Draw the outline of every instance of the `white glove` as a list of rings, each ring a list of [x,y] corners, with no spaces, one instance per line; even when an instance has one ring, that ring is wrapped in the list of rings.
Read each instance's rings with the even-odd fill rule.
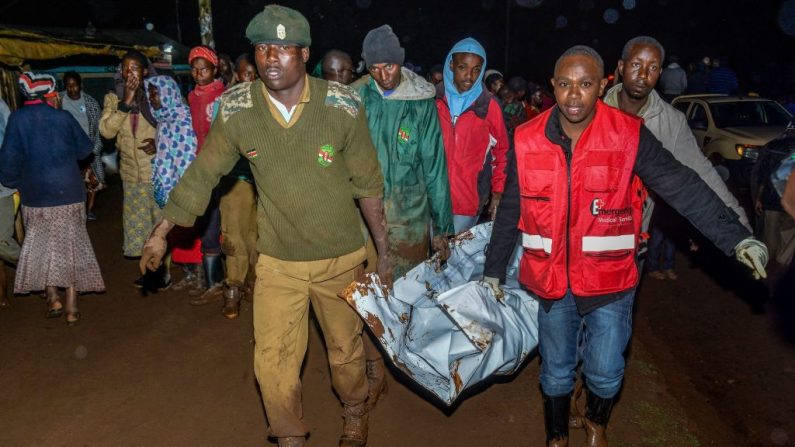
[[[752,271],[755,279],[763,279],[767,277],[765,269],[769,256],[767,247],[761,242],[750,236],[739,243],[735,248],[735,253],[737,260],[749,267]]]
[[[499,283],[499,279],[494,277],[484,276],[483,283],[491,289],[494,294],[496,299],[500,302],[504,297],[504,293]]]

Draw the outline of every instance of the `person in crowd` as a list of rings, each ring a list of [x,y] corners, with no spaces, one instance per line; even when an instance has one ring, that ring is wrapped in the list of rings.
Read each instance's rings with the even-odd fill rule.
[[[443,138],[448,172],[455,233],[467,230],[476,224],[481,212],[489,201],[489,213],[492,219],[502,193],[505,176],[506,155],[509,144],[507,132],[500,107],[488,91],[483,88],[483,71],[487,62],[485,49],[475,39],[467,38],[456,43],[447,56],[444,68],[444,82],[437,85],[436,102]]]
[[[19,258],[20,246],[14,238],[15,223],[16,213],[14,201],[14,195],[17,190],[5,186],[0,183],[0,307],[9,307],[11,303],[8,296],[8,285],[4,262],[15,264]],[[2,98],[0,98],[0,146],[2,146],[6,126],[11,110]]]
[[[370,409],[374,408],[387,389],[386,368],[380,350],[367,331],[363,330],[362,335],[363,348],[366,362],[366,367],[365,371],[368,383],[368,397],[367,402]],[[346,60],[350,60],[350,56],[343,52],[340,56],[333,53],[340,50],[332,50],[323,57],[322,66],[326,66],[328,57],[338,58],[344,63],[340,65],[335,62],[329,62],[329,66],[336,66],[342,69],[322,70],[323,80],[338,82],[344,85],[350,85],[353,76],[348,76],[344,69],[347,65]],[[365,226],[363,230],[367,240],[365,245],[366,253],[366,260],[364,264],[364,274],[375,272],[377,263],[378,253]]]
[[[687,88],[687,74],[684,69],[678,64],[679,60],[678,56],[674,55],[670,55],[668,59],[670,64],[661,72],[659,80],[660,88],[662,92],[662,97],[669,103],[676,97],[683,94]]]
[[[153,115],[157,121],[155,144],[156,152],[153,161],[153,177],[152,181],[155,201],[159,207],[163,208],[166,204],[171,191],[195,158],[197,153],[197,138],[192,123],[190,109],[184,103],[177,83],[172,77],[160,75],[147,78],[144,81]]]
[[[688,73],[686,93],[689,94],[698,94],[707,93],[707,85],[710,74],[711,58],[706,56],[705,56],[695,64],[694,69]]]
[[[527,120],[531,120],[540,114],[543,103],[543,95],[541,87],[537,84],[533,82],[528,82],[527,87],[526,100],[527,106],[525,110],[527,115]]]
[[[203,218],[203,233],[201,239],[201,261],[203,266],[204,280],[201,288],[190,291],[192,305],[204,305],[223,299],[222,315],[232,320],[239,315],[240,303],[247,289],[246,285],[254,280],[253,266],[255,262],[256,226],[256,193],[248,162],[241,156],[232,171],[223,177]],[[193,72],[197,87],[189,95],[193,126],[199,140],[199,152],[203,146],[206,136],[210,129],[218,99],[225,89],[208,75],[203,75],[198,69]],[[193,49],[189,57],[194,67],[205,65],[214,68],[217,61],[214,50],[201,46]],[[221,254],[226,255],[226,267],[225,272],[221,260]]]
[[[322,78],[329,81],[339,82],[344,85],[348,85],[352,83],[354,79],[354,64],[349,54],[343,51],[336,49],[332,49],[325,54],[321,62]]]
[[[532,114],[532,107],[527,99],[528,85],[528,81],[520,76],[514,76],[507,83],[515,93],[514,96],[515,101],[523,107],[525,111],[524,115],[526,117]]]
[[[87,201],[87,220],[96,220],[96,215],[92,212],[97,192],[105,188],[105,178],[104,167],[101,159],[103,143],[99,133],[99,122],[101,114],[100,104],[91,96],[83,92],[81,75],[73,71],[64,73],[62,80],[65,87],[65,91],[60,100],[62,109],[68,112],[75,118],[94,144],[93,151],[93,157],[90,164],[86,166],[83,173],[88,192]]]
[[[155,202],[152,185],[152,159],[156,151],[154,141],[157,123],[149,106],[144,88],[144,79],[155,74],[147,58],[139,52],[134,50],[126,53],[122,58],[119,71],[120,76],[115,91],[105,95],[103,109],[99,127],[100,134],[107,139],[116,139],[116,144],[120,157],[120,173],[124,195],[123,200],[123,254],[127,257],[135,258],[141,256],[143,245],[155,224],[160,217],[160,209]],[[171,285],[166,271],[157,278],[152,280],[151,287],[157,289],[165,289]],[[135,281],[134,286],[141,288],[145,286],[143,275]]]
[[[503,280],[520,231],[524,250],[519,269],[519,282],[539,299],[539,353],[542,359],[540,376],[548,446],[568,446],[570,403],[580,354],[587,392],[584,422],[588,446],[607,446],[605,429],[624,375],[624,353],[631,334],[632,307],[639,276],[636,260],[643,200],[641,192],[645,183],[691,221],[727,255],[733,253],[760,278],[765,276],[767,249],[739,222],[738,217],[693,171],[680,164],[643,125],[642,120],[599,102],[607,83],[601,56],[590,47],[579,45],[566,50],[556,62],[552,82],[558,106],[517,129],[505,186],[486,258],[484,282],[501,298],[499,283]]]
[[[218,54],[217,74],[215,75],[223,82],[224,86],[231,86],[233,83],[235,73],[234,70],[234,66],[230,56],[224,53]]]
[[[498,93],[505,84],[505,81],[502,74],[496,70],[486,70],[490,73],[484,75],[484,82],[488,90],[495,98],[499,98]]]
[[[522,103],[515,98],[517,98],[517,94],[510,85],[504,85],[499,91],[498,95],[502,104],[503,118],[508,132],[509,138],[513,136],[513,131],[521,124],[527,121],[526,111]]]
[[[629,40],[623,48],[618,67],[621,82],[612,87],[605,95],[604,100],[606,104],[643,119],[646,127],[679,162],[693,170],[739,217],[741,224],[750,230],[750,224],[743,208],[709,161],[703,154],[687,124],[685,115],[662,99],[655,89],[661,75],[662,62],[665,57],[664,47],[651,36],[639,36]],[[642,232],[649,231],[651,237],[648,244],[648,271],[650,276],[656,279],[677,279],[674,269],[675,244],[672,237],[680,221],[677,213],[664,203],[657,210],[653,193],[647,200],[643,215]]]
[[[20,246],[14,238],[15,220],[15,208],[13,194],[17,191],[13,188],[7,187],[0,182],[0,264],[4,261],[15,264],[19,258]],[[0,97],[0,145],[2,145],[8,119],[12,112],[4,100]],[[4,291],[5,284],[0,284]]]
[[[442,82],[443,82],[443,70],[442,65],[438,64],[432,66],[429,72],[429,80],[434,86]]]
[[[712,70],[710,71],[707,83],[707,93],[716,94],[734,94],[738,92],[739,88],[739,82],[736,74],[728,65],[728,58],[724,56],[719,58],[714,58]]]
[[[47,318],[56,318],[66,313],[66,324],[73,327],[81,318],[78,303],[78,292],[100,292],[106,289],[86,228],[85,190],[79,164],[93,153],[94,144],[73,117],[67,112],[53,109],[42,99],[57,96],[55,79],[50,75],[25,72],[20,75],[18,84],[26,100],[24,106],[10,115],[0,151],[0,183],[19,190],[26,233],[17,267],[14,288],[15,293],[45,290],[47,298]],[[58,288],[66,289],[63,303]]]
[[[268,5],[249,22],[246,33],[254,48],[259,81],[239,84],[222,95],[218,113],[199,156],[171,193],[163,218],[153,231],[140,264],[142,269],[156,270],[167,250],[166,235],[175,224],[189,227],[204,210],[218,181],[244,155],[251,167],[258,193],[258,261],[254,305],[255,368],[269,425],[269,434],[277,438],[280,446],[304,446],[308,427],[303,421],[300,374],[306,350],[310,301],[326,338],[334,388],[344,404],[342,446],[365,446],[368,427],[368,389],[361,338],[362,320],[338,294],[360,274],[366,256],[359,214],[353,199],[357,199],[378,251],[377,272],[385,286],[391,287],[391,264],[383,201],[383,176],[368,130],[366,114],[353,89],[308,76],[306,69],[311,41],[308,21],[299,12],[279,5]]]
[[[752,170],[751,179],[751,190],[754,194],[754,212],[761,217],[763,222],[762,239],[770,251],[771,259],[775,260],[782,267],[790,264],[795,250],[795,220],[786,213],[780,197],[771,182],[771,176],[779,167],[784,160],[792,154],[795,149],[795,127],[789,125],[787,130],[779,137],[769,142],[759,151],[760,155]]]
[[[253,82],[257,77],[257,73],[255,64],[250,54],[244,53],[239,56],[235,61],[234,67],[235,77],[235,83],[246,82]]]
[[[181,228],[171,234],[172,261],[182,266],[183,276],[181,280],[173,285],[172,289],[177,291],[186,289],[194,295],[201,296],[214,284],[222,282],[223,276],[220,255],[219,229],[217,203],[215,207],[211,206],[202,222],[208,224],[215,223],[215,226],[205,225],[198,228]],[[205,46],[197,46],[190,50],[188,58],[195,87],[188,95],[189,115],[191,119],[193,138],[196,144],[194,155],[198,153],[210,128],[213,110],[217,99],[225,89],[222,77],[218,77],[220,60],[213,49]],[[202,244],[205,229],[208,241],[206,249]],[[181,105],[178,110],[184,115]]]
[[[390,255],[393,265],[392,275],[396,277],[402,276],[415,266],[428,258],[431,247],[444,261],[449,254],[447,237],[453,233],[451,205],[443,143],[435,102],[436,91],[433,85],[403,66],[405,51],[389,25],[383,25],[368,32],[363,42],[362,56],[369,72],[353,85],[361,98],[367,114],[370,134],[377,153],[384,179],[384,196]],[[370,393],[369,402],[376,403],[385,382],[385,366],[378,350],[366,336],[364,342]]]

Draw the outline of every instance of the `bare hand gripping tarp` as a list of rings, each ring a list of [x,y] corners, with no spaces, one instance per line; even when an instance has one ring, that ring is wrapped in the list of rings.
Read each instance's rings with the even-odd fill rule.
[[[513,373],[536,347],[538,332],[537,318],[538,304],[517,283],[518,263],[521,250],[517,250],[508,270],[503,302],[498,302],[489,287],[479,281],[483,274],[486,247],[490,239],[492,223],[485,223],[459,235],[451,242],[451,255],[443,269],[434,258],[417,266],[396,281],[389,295],[385,296],[376,275],[371,274],[364,283],[353,283],[343,294],[349,303],[359,314],[380,342],[393,363],[415,381],[450,406],[462,391],[494,374],[505,375]]]

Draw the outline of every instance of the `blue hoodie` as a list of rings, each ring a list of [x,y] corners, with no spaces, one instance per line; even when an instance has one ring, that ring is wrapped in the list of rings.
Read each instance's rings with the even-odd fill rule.
[[[483,91],[483,79],[486,68],[486,54],[485,50],[479,42],[472,38],[465,38],[454,45],[454,46],[448,54],[445,62],[443,74],[445,90],[445,94],[453,121],[464,112],[470,105],[476,101]],[[454,53],[473,53],[483,58],[483,66],[478,78],[470,90],[460,93],[455,85],[453,72],[450,67]]]

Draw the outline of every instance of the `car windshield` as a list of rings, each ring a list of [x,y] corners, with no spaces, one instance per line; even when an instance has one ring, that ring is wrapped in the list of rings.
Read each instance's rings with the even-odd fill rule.
[[[767,126],[786,126],[789,122],[791,118],[783,108],[773,101],[744,101],[740,102],[734,102],[716,103],[710,104],[710,108],[715,126],[719,128],[734,127]]]

